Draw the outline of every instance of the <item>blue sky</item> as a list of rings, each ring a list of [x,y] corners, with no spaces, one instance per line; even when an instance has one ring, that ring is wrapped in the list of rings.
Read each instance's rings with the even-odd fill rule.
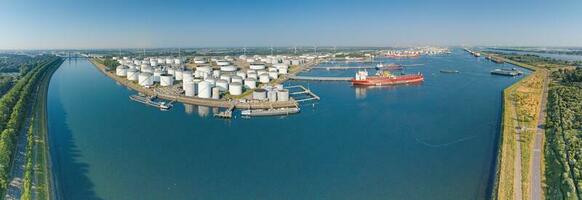
[[[494,0],[490,1],[420,0],[385,1],[375,0],[270,0],[228,1],[224,0],[160,1],[62,0],[0,0],[0,49],[95,48],[209,47],[242,46],[386,46],[409,45],[494,45],[547,46],[582,46],[582,0],[562,0],[558,1],[542,0]]]

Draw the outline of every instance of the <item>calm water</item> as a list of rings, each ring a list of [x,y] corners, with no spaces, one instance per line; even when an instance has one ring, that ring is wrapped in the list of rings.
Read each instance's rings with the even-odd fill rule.
[[[167,113],[129,100],[127,96],[134,93],[98,72],[87,60],[66,61],[54,75],[49,88],[49,124],[55,175],[58,179],[60,194],[67,199],[479,199],[486,198],[494,168],[502,89],[515,82],[518,78],[491,76],[488,71],[500,66],[483,59],[477,59],[457,49],[452,55],[404,60],[385,61],[426,65],[406,68],[407,72],[424,72],[426,80],[422,85],[366,89],[354,88],[347,83],[301,82],[323,98],[318,104],[305,104],[301,114],[287,117],[223,120],[211,117],[212,108],[178,105]],[[304,74],[351,76],[353,71],[338,71],[313,70]],[[438,69],[458,69],[461,74],[441,74]]]

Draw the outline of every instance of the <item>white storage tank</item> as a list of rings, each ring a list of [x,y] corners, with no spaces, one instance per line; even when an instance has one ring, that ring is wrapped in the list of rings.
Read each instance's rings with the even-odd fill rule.
[[[244,80],[244,86],[247,88],[253,89],[256,88],[257,80],[252,78],[248,78]]]
[[[279,69],[278,73],[281,74],[287,74],[288,72],[288,68],[282,68],[280,69]]]
[[[174,72],[175,80],[182,80],[183,78],[183,73],[182,69],[176,69]]]
[[[280,101],[289,101],[289,90],[285,89],[279,89],[281,90],[277,90],[277,100]]]
[[[239,76],[244,79],[246,78],[246,73],[242,71],[238,71],[237,70],[236,75]]]
[[[210,73],[212,72],[212,68],[209,66],[198,66],[197,68],[196,66],[196,71],[198,71],[206,73]]]
[[[221,91],[228,91],[228,88],[229,84],[226,80],[220,79],[216,81],[216,87],[220,88]]]
[[[274,102],[277,101],[277,91],[272,89],[271,90],[267,90],[267,95],[270,102]]]
[[[127,72],[129,68],[128,67],[123,65],[120,65],[116,67],[116,75],[119,76],[123,77],[127,76]]]
[[[178,58],[175,58],[174,60],[174,64],[178,65],[182,64],[182,60]]]
[[[265,68],[265,64],[253,63],[249,65],[249,68],[253,70],[264,70]]]
[[[219,66],[223,66],[230,65],[230,62],[223,60],[220,60],[216,61],[216,64]]]
[[[212,90],[212,99],[220,99],[220,88],[218,87],[213,87]]]
[[[220,75],[220,79],[223,80],[227,81],[228,82],[232,81],[231,80],[231,76],[230,75],[222,74],[224,75]]]
[[[221,71],[219,70],[214,70],[212,73],[213,77],[218,78],[220,77],[221,73]]]
[[[147,72],[143,72],[138,75],[138,81],[139,85],[143,86],[148,87],[153,85],[153,74]]]
[[[239,76],[235,75],[233,76],[231,76],[231,83],[233,83],[237,82],[242,84],[243,82],[243,78]]]
[[[166,64],[165,61],[165,59],[161,58],[157,58],[157,63],[160,64]]]
[[[221,66],[220,69],[221,71],[226,72],[233,72],[237,71],[237,67],[236,67],[232,65],[227,65],[225,66]]]
[[[198,97],[203,98],[210,98],[211,96],[211,84],[209,82],[205,81],[201,81],[198,85]]]
[[[137,81],[138,79],[138,75],[139,73],[137,69],[128,69],[127,74],[127,79],[131,81]]]
[[[183,89],[185,92],[185,96],[190,97],[194,97],[195,95],[195,83],[191,80],[187,80],[189,81],[183,81]]]
[[[277,79],[278,77],[278,72],[274,71],[276,72],[269,72],[268,75],[271,79]]]
[[[160,75],[160,85],[163,86],[172,86],[173,84],[173,80],[174,82],[173,76],[169,74],[164,74]]]
[[[267,91],[264,89],[260,89],[260,88],[253,91],[253,99],[258,100],[266,100],[267,98]]]
[[[259,76],[263,74],[267,74],[269,73],[265,70],[258,70],[257,73]]]
[[[146,66],[141,68],[141,72],[153,73],[154,71],[153,67],[149,66]]]
[[[213,77],[209,77],[205,79],[204,80],[208,82],[213,86],[215,86],[216,82],[216,79],[212,78]]]
[[[160,77],[164,72],[160,69],[158,68],[154,70],[153,76],[154,82],[155,82],[159,83],[160,81]]]
[[[242,83],[236,82],[234,82],[229,85],[229,93],[232,95],[241,95],[242,93],[243,88]]]
[[[158,65],[157,61],[150,61],[150,65],[153,67],[159,66]]]
[[[185,81],[189,81],[193,79],[193,77],[194,79],[193,74],[191,70],[183,70],[182,75],[182,80]]]
[[[168,68],[167,69],[167,74],[174,76],[175,74],[175,69],[170,67]]]
[[[258,79],[258,74],[255,72],[251,73],[248,73],[247,78]]]
[[[270,82],[269,75],[267,74],[263,74],[259,75],[259,82],[262,83],[268,83]]]
[[[173,63],[173,59],[171,58],[166,58],[165,61],[166,64],[172,64]]]

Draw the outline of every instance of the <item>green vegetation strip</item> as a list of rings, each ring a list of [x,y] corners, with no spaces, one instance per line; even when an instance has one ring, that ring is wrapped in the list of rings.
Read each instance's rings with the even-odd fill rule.
[[[548,99],[548,113],[546,121],[546,135],[547,141],[545,145],[546,177],[546,195],[547,199],[562,199],[577,200],[582,199],[582,69],[578,68],[574,70],[560,70],[556,71],[552,74],[552,78],[556,81],[550,89]]]
[[[9,174],[10,176],[11,165],[14,158],[14,154],[16,143],[16,137],[24,121],[31,102],[31,96],[39,81],[50,68],[58,66],[62,63],[62,59],[54,57],[51,57],[51,59],[47,59],[43,62],[39,64],[19,80],[0,100],[0,130],[2,130],[0,137],[0,194],[4,196],[10,180]]]

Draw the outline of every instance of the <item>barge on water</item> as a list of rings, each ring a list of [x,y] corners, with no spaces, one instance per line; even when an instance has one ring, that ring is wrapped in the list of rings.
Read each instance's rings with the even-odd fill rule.
[[[131,95],[129,96],[130,100],[132,100],[138,102],[155,107],[159,108],[160,110],[165,111],[169,110],[173,106],[171,102],[168,103],[164,101],[159,101],[155,100],[158,98],[155,96],[147,96],[139,94],[137,95]]]
[[[271,116],[286,115],[295,114],[300,112],[300,108],[298,107],[292,107],[288,108],[265,109],[260,109],[246,110],[242,110],[241,113],[242,116],[254,117],[263,116]]]
[[[523,72],[514,68],[510,68],[512,69],[496,69],[492,71],[491,70],[491,74],[495,75],[508,76],[517,76],[523,74]]]

